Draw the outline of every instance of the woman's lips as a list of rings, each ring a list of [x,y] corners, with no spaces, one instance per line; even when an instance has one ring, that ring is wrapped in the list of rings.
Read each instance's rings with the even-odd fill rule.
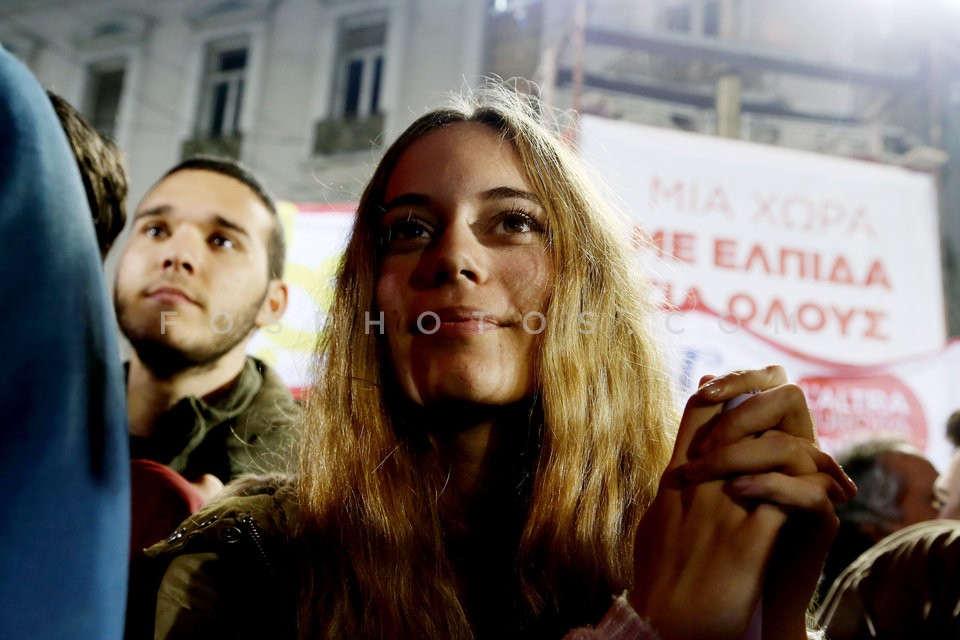
[[[478,335],[492,331],[504,325],[501,319],[492,313],[478,309],[457,307],[424,311],[418,314],[411,323],[410,332],[416,335],[431,335],[454,336]]]

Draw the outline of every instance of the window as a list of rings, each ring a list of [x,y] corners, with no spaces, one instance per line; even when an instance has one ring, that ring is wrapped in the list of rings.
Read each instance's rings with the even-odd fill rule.
[[[83,102],[83,111],[90,123],[100,134],[112,139],[116,137],[117,122],[123,91],[125,76],[125,66],[122,61],[106,62],[100,62],[89,65],[87,69],[87,82]]]
[[[334,109],[335,115],[344,119],[356,119],[365,118],[380,112],[381,89],[383,72],[386,29],[385,15],[353,17],[344,20],[341,25],[340,34],[340,48]]]
[[[664,3],[660,15],[660,21],[663,28],[670,31],[715,37],[720,36],[720,27],[721,9],[719,0],[671,0]]]
[[[720,36],[720,8],[718,0],[708,0],[703,7],[702,34],[710,36]]]
[[[197,130],[198,137],[216,139],[239,135],[249,48],[245,39],[231,39],[210,44],[207,48]]]
[[[691,6],[687,5],[669,7],[664,13],[664,20],[666,28],[671,31],[684,32],[688,32],[691,30],[692,16]]]
[[[364,151],[378,145],[383,133],[385,116],[382,103],[387,27],[387,12],[380,12],[351,15],[339,20],[337,50],[335,61],[335,77],[328,116],[315,123],[313,154],[331,154]]]

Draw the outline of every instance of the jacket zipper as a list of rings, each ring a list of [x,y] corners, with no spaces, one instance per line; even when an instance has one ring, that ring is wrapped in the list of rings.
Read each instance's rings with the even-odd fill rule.
[[[246,515],[238,520],[243,525],[257,549],[260,556],[268,572],[272,575],[276,575],[274,568],[264,547],[261,534],[252,516]]]

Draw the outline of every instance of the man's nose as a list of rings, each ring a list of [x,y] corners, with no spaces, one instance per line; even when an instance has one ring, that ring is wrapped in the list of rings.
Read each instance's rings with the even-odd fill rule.
[[[188,233],[182,232],[173,236],[164,246],[164,252],[162,256],[162,269],[167,270],[181,271],[193,276],[198,265],[198,252],[195,246],[196,240],[189,237]]]

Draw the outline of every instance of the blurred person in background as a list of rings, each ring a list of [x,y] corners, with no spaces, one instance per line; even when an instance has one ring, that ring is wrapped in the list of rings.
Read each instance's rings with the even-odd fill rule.
[[[128,180],[122,153],[113,141],[103,138],[89,122],[68,102],[48,89],[47,93],[66,135],[78,167],[94,224],[101,260],[105,259],[114,242],[124,228],[126,220],[126,200],[128,189]]]
[[[836,510],[840,523],[839,531],[827,557],[819,590],[820,596],[825,596],[836,577],[861,554],[890,534],[913,524],[934,519],[939,516],[940,502],[935,489],[938,472],[931,462],[915,447],[899,439],[878,438],[856,444],[838,456],[838,461],[858,487],[858,495],[844,504],[838,505]]]
[[[940,513],[941,518],[960,518],[960,410],[951,413],[946,423],[945,433],[948,441],[953,445],[954,451],[946,471],[937,479],[937,491],[943,503]]]
[[[953,639],[960,638],[960,530],[960,520],[938,519],[914,524],[894,532],[859,556],[835,581],[818,613],[818,619],[830,640],[862,640]]]

